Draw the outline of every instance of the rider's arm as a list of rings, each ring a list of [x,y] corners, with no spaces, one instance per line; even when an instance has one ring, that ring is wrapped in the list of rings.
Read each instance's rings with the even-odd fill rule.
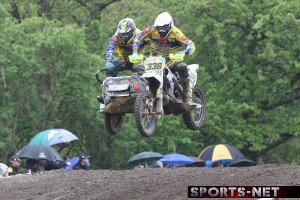
[[[142,31],[138,33],[135,37],[133,41],[133,52],[136,52],[141,48],[140,45],[144,46],[145,45],[145,41],[147,37],[149,37],[150,34],[154,31],[155,31],[155,29],[153,25],[150,26],[146,28]]]
[[[146,43],[147,45],[148,43],[147,44],[148,38],[146,38],[141,42],[142,43],[138,45],[138,50],[137,50],[139,54],[144,54],[145,50]],[[141,31],[141,30],[137,28],[135,32],[135,35],[138,35]]]
[[[143,42],[143,43],[139,45],[138,53],[140,54],[144,54],[145,52],[145,47],[147,43],[145,42]]]
[[[176,32],[176,39],[180,44],[186,48],[186,52],[187,56],[189,54],[193,54],[195,50],[195,46],[193,42],[186,37],[178,28],[174,27],[172,28],[177,30],[174,30],[175,34]]]
[[[107,47],[106,52],[106,60],[109,62],[113,61],[112,60],[113,53],[115,49],[116,43],[117,45],[118,37],[117,35],[114,35],[111,39]]]

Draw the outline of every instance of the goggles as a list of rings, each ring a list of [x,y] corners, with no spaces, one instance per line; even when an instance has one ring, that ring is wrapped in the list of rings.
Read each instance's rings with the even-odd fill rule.
[[[118,33],[118,35],[122,38],[128,38],[132,37],[133,33],[132,32],[129,32],[125,33]]]
[[[157,26],[156,28],[158,32],[163,32],[161,33],[169,32],[170,28],[170,26],[169,25],[166,25],[162,26]]]
[[[12,162],[18,162],[22,161],[18,158],[13,158],[9,160]]]

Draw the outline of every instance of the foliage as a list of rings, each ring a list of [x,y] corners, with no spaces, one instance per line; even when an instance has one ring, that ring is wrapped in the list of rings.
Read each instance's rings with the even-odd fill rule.
[[[197,156],[206,146],[218,143],[228,143],[236,146],[248,157],[262,163],[282,161],[294,164],[300,164],[300,159],[297,153],[300,130],[299,102],[300,96],[300,29],[299,12],[300,2],[296,0],[287,1],[227,0],[213,1],[205,0],[191,1],[151,0],[147,1],[129,0],[90,0],[66,0],[58,1],[48,0],[38,1],[32,0],[20,1],[4,0],[0,6],[0,66],[1,70],[0,89],[0,160],[6,161],[19,148],[27,144],[32,136],[45,129],[59,127],[67,129],[76,134],[80,140],[58,148],[65,155],[74,156],[84,151],[91,154],[94,168],[102,168],[121,169],[128,168],[126,161],[133,155],[142,151],[157,151],[165,155],[174,151],[188,155]],[[131,114],[127,114],[121,132],[115,135],[110,135],[105,131],[102,114],[97,113],[98,104],[95,98],[101,91],[94,77],[96,70],[103,67],[107,43],[116,29],[116,25],[122,18],[129,17],[133,18],[138,28],[142,29],[152,24],[158,14],[166,10],[173,16],[175,25],[196,44],[196,52],[190,56],[186,56],[186,63],[199,63],[201,67],[198,72],[198,83],[203,88],[206,99],[206,113],[205,126],[198,131],[187,130],[180,116],[165,116],[159,122],[156,134],[149,138],[143,138],[138,134]],[[280,151],[287,146],[288,153]]]

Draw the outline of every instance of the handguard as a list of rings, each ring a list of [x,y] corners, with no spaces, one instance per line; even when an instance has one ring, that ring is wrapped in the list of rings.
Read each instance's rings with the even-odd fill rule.
[[[185,53],[183,52],[178,52],[175,54],[171,53],[170,55],[169,53],[169,58],[173,61],[178,62],[184,60]]]
[[[135,64],[140,62],[143,61],[144,56],[142,55],[144,54],[135,54],[135,53],[129,56],[129,58],[130,62]]]

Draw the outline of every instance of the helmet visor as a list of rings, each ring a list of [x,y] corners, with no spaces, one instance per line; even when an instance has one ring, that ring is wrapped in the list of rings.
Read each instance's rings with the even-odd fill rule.
[[[132,37],[133,35],[134,34],[130,31],[126,33],[118,33],[119,37],[123,39],[128,39]]]
[[[163,26],[157,26],[157,31],[160,33],[166,33],[170,31],[170,25],[165,25]]]

